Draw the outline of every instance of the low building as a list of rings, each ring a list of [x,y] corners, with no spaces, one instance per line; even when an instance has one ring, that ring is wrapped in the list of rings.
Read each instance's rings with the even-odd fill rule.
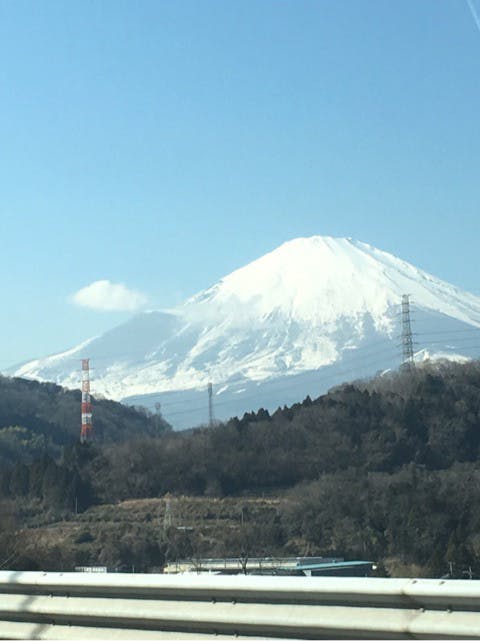
[[[188,572],[226,574],[284,575],[296,576],[369,576],[375,567],[372,561],[346,561],[342,558],[332,557],[284,557],[280,558],[272,557],[255,558],[225,558],[185,559],[167,564],[163,569],[164,573],[183,573]]]

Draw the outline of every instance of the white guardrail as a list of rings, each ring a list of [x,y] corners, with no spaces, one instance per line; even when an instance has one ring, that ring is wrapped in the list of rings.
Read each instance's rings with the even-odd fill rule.
[[[220,640],[235,637],[249,639],[329,639],[480,638],[480,581],[360,578],[339,578],[199,575],[47,573],[2,571],[0,575],[0,639],[201,639],[215,634]]]

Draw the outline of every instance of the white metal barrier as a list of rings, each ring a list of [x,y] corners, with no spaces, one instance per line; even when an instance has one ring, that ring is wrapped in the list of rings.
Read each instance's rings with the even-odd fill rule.
[[[480,639],[480,582],[472,581],[361,578],[335,578],[195,575],[158,575],[10,572],[0,573],[0,639],[198,639],[214,635],[219,638],[278,639],[321,639],[348,638],[352,639],[457,638]]]

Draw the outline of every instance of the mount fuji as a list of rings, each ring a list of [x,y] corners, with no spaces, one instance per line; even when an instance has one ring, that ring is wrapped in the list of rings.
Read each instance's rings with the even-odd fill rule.
[[[151,407],[160,402],[163,415],[177,429],[205,423],[208,418],[207,384],[213,382],[213,404],[216,418],[225,418],[261,407],[269,409],[302,400],[307,394],[316,396],[336,384],[396,367],[401,363],[401,322],[400,305],[403,295],[409,294],[412,302],[412,321],[417,361],[441,357],[465,360],[480,354],[480,297],[464,292],[396,257],[362,242],[349,239],[316,236],[295,239],[224,277],[217,283],[171,310],[142,313],[102,335],[88,340],[66,352],[35,360],[9,370],[7,374],[57,383],[70,388],[80,387],[79,358],[90,358],[93,370],[92,391],[110,398]]]

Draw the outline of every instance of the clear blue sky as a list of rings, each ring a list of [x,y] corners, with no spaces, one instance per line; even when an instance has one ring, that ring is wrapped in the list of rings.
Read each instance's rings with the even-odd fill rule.
[[[0,2],[0,189],[2,304],[0,366],[62,350],[127,318],[129,313],[91,310],[72,304],[71,295],[95,281],[107,279],[145,294],[151,308],[171,306],[290,238],[320,234],[355,237],[393,253],[465,289],[480,294],[478,262],[480,199],[480,29],[466,0],[186,0],[38,1],[4,0]],[[472,6],[480,12],[480,0],[471,0]]]

